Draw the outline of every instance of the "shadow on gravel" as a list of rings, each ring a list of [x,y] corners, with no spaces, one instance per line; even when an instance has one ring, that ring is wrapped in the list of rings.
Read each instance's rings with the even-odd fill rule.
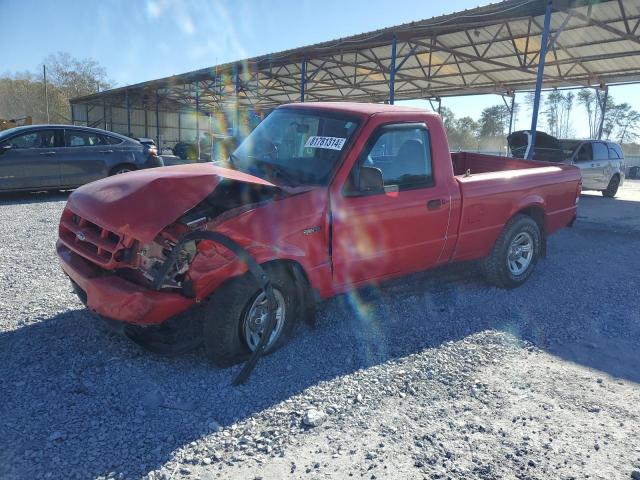
[[[637,304],[638,259],[620,262],[620,256],[638,252],[640,240],[628,240],[611,250],[602,246],[618,243],[618,237],[607,233],[576,230],[562,232],[551,240],[549,256],[523,288],[508,291],[487,287],[473,265],[463,264],[386,283],[383,288],[371,287],[327,301],[319,307],[317,329],[299,328],[295,338],[277,353],[263,359],[246,385],[234,388],[229,385],[240,368],[215,369],[200,352],[177,358],[161,358],[143,351],[127,340],[111,333],[85,310],[71,310],[0,334],[0,439],[0,478],[29,478],[34,465],[43,465],[56,476],[64,469],[66,478],[91,478],[114,471],[136,478],[164,464],[174,450],[235,421],[247,419],[311,386],[361,369],[442,345],[488,329],[506,330],[560,357],[609,374],[638,382],[640,326]]]
[[[0,192],[0,205],[14,205],[38,203],[57,202],[66,200],[71,192],[69,191],[42,191],[40,192],[20,192],[4,193]]]
[[[583,194],[580,198],[580,202],[578,212],[578,221],[595,228],[610,230],[618,232],[632,232],[637,235],[640,234],[640,201],[627,198],[607,198],[603,197],[599,194]]]

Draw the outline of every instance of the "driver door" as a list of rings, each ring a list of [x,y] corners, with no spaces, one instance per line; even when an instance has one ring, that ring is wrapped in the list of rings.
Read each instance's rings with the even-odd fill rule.
[[[337,286],[350,286],[426,269],[436,264],[440,258],[444,248],[450,208],[448,184],[435,182],[428,131],[425,124],[389,124],[379,128],[373,134],[353,168],[350,178],[340,195],[332,199],[333,231],[332,257],[334,269],[334,281]],[[363,167],[380,170],[382,174],[383,188],[378,191],[359,191],[357,186],[359,170]]]

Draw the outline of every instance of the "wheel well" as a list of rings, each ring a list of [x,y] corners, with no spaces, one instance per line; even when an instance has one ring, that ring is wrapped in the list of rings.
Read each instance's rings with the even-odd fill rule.
[[[118,170],[124,167],[128,168],[131,170],[137,170],[137,168],[134,164],[128,163],[122,163],[116,165],[110,169],[109,174],[110,176],[115,174]]]
[[[302,265],[298,262],[294,260],[273,260],[262,264],[263,268],[270,265],[278,265],[283,266],[290,275],[295,286],[299,300],[300,309],[299,313],[303,322],[311,326],[315,325],[315,309],[316,299],[308,277]]]
[[[546,258],[547,244],[546,232],[545,223],[545,213],[544,209],[540,206],[530,206],[519,211],[515,214],[521,214],[526,215],[533,219],[536,223],[540,229],[541,239],[541,256]]]
[[[515,214],[522,214],[526,215],[530,217],[537,223],[539,228],[541,232],[545,232],[545,212],[543,208],[539,206],[533,206],[522,209]]]

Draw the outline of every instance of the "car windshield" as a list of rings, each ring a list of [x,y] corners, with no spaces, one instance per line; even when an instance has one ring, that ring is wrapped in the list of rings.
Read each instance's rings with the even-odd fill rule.
[[[266,179],[276,184],[296,186],[303,185],[327,185],[343,151],[358,125],[358,121],[352,118],[346,118],[330,114],[292,109],[279,109],[270,114],[242,143],[231,155],[230,161],[234,169]]]

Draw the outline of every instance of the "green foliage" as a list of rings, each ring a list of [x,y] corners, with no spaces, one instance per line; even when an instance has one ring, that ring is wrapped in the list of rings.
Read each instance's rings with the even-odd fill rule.
[[[504,105],[493,105],[495,106],[488,107],[483,110],[480,117],[480,135],[483,136],[495,137],[500,136],[504,136],[508,130],[509,117],[510,119],[508,108]]]

